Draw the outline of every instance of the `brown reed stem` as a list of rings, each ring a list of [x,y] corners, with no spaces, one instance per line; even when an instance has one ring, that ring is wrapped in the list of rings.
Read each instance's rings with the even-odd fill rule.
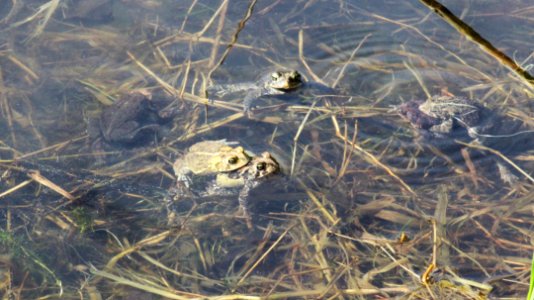
[[[480,46],[480,48],[499,62],[517,74],[529,88],[534,89],[534,76],[530,74],[504,53],[494,46],[471,27],[455,15],[447,8],[437,1],[433,0],[419,0],[424,4],[435,12],[460,33]]]

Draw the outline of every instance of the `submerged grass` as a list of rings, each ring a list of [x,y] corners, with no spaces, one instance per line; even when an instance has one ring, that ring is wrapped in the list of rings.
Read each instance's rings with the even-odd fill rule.
[[[453,140],[449,146],[429,144],[389,108],[407,100],[443,92],[465,93],[531,127],[534,123],[525,84],[454,32],[442,29],[425,8],[399,3],[398,11],[409,11],[411,18],[393,18],[389,13],[356,6],[354,2],[336,1],[340,11],[325,9],[320,1],[287,10],[282,0],[266,5],[252,0],[245,7],[223,0],[210,7],[204,1],[176,2],[166,8],[155,2],[115,2],[119,21],[106,25],[90,23],[95,11],[83,6],[75,20],[63,19],[63,1],[54,0],[37,6],[30,0],[16,0],[17,8],[9,7],[10,30],[0,32],[0,194],[1,221],[0,244],[6,254],[0,256],[0,287],[5,297],[17,299],[45,298],[136,299],[159,297],[170,299],[479,299],[532,296],[534,265],[532,238],[534,199],[532,172],[532,148],[510,154],[479,144]],[[238,142],[253,151],[272,151],[283,165],[284,177],[254,191],[252,229],[238,213],[236,195],[210,195],[171,202],[174,180],[172,164],[194,141],[223,138]],[[276,103],[245,115],[239,99],[208,99],[204,89],[213,82],[232,83],[257,74],[265,64],[304,70],[307,78],[338,88],[347,104],[341,106],[335,101],[314,101],[312,105]],[[162,127],[163,138],[148,141],[142,147],[99,145],[86,125],[110,105],[134,89],[152,95],[152,101],[166,100],[165,107],[180,109],[180,115]],[[488,158],[501,160],[519,173],[517,181],[503,186]],[[325,11],[317,23],[307,17],[317,10]],[[457,87],[449,75],[462,82]],[[183,12],[177,20],[175,9]],[[151,19],[151,10],[159,17]]]
[[[13,28],[38,20],[34,30],[28,37],[28,40],[33,39],[37,37],[43,33],[47,25],[51,20],[52,15],[56,12],[61,3],[61,0],[50,0],[50,1],[40,6],[37,11],[32,15],[22,20],[14,23],[10,26]]]
[[[531,268],[530,273],[530,282],[527,297],[527,298],[525,299],[530,300],[534,299],[534,252],[533,252]]]

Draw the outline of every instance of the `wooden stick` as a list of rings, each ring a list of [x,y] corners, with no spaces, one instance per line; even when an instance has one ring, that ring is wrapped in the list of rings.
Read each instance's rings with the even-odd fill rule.
[[[517,74],[529,88],[534,89],[534,77],[520,66],[513,60],[501,51],[499,50],[472,28],[455,15],[438,1],[432,0],[419,0],[428,7],[433,10],[448,23],[456,29],[460,33],[479,45],[482,50],[493,57],[502,64]]]

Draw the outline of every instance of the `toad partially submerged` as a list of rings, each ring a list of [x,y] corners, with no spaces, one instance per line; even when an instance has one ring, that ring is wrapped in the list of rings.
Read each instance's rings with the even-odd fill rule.
[[[248,82],[232,84],[215,85],[208,87],[207,91],[209,96],[223,97],[227,94],[231,94],[239,92],[245,92],[243,103],[243,108],[245,112],[249,112],[256,104],[257,100],[263,97],[277,97],[290,94],[304,93],[315,98],[319,96],[336,94],[335,90],[322,84],[315,82],[305,81],[300,73],[295,70],[278,70],[264,75],[255,82]]]
[[[233,148],[231,145],[236,143],[228,142],[225,140],[215,140],[213,141],[203,141],[195,144],[190,147],[185,155],[176,160],[173,165],[173,169],[177,179],[177,186],[179,190],[190,189],[193,182],[191,175],[202,177],[238,170],[248,164],[251,159],[250,157],[241,146]]]
[[[507,154],[516,153],[532,147],[532,130],[522,130],[522,123],[509,118],[495,110],[491,110],[474,101],[467,98],[448,94],[449,95],[434,96],[430,99],[425,101],[415,100],[409,101],[397,107],[398,112],[410,122],[427,141],[445,151],[455,151],[449,154],[453,155],[460,149],[454,148],[459,140],[465,142],[475,142]],[[505,182],[512,183],[514,175],[508,171],[502,162],[497,161],[501,178]],[[483,159],[486,154],[479,153],[479,159]]]
[[[178,197],[194,194],[226,194],[239,190],[238,198],[240,209],[247,220],[249,225],[249,215],[247,205],[250,192],[270,176],[277,173],[280,169],[278,162],[273,158],[269,152],[265,152],[258,156],[249,155],[241,146],[232,147],[233,143],[221,140],[205,141],[195,144],[188,149],[187,153],[176,161],[173,166],[174,171],[177,178],[176,191]],[[197,183],[205,183],[201,187],[197,187]]]
[[[442,136],[452,134],[454,130],[460,129],[467,130],[467,134],[472,138],[476,138],[476,134],[480,131],[482,124],[482,115],[485,111],[484,107],[467,98],[466,97],[448,96],[434,96],[430,99],[426,101],[422,101],[414,100],[406,102],[398,107],[399,113],[403,116],[407,118],[410,123],[419,129],[427,130],[435,136]]]
[[[217,185],[223,187],[237,187],[241,188],[238,198],[239,203],[239,207],[243,215],[248,219],[251,217],[248,211],[248,199],[251,191],[257,187],[269,177],[280,172],[280,165],[269,152],[263,152],[261,155],[253,157],[249,163],[244,167],[234,172],[226,174],[222,174],[217,177]]]
[[[87,128],[89,139],[92,143],[92,148],[97,150],[105,145],[126,146],[124,145],[133,146],[145,144],[159,137],[162,130],[162,125],[169,122],[178,111],[159,109],[155,106],[151,98],[150,94],[139,91],[126,94],[120,98],[111,105],[104,108],[99,116],[88,120],[88,126]]]

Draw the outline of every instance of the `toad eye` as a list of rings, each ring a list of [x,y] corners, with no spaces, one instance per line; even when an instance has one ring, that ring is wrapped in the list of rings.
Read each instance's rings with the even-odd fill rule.
[[[280,76],[280,73],[279,72],[275,72],[271,74],[271,79],[274,81],[278,80]]]
[[[266,169],[266,164],[267,163],[263,162],[258,164],[257,165],[256,167],[258,171],[262,171]]]
[[[232,157],[231,157],[228,159],[228,163],[234,165],[232,164],[236,164],[238,162],[238,158],[234,156]]]

